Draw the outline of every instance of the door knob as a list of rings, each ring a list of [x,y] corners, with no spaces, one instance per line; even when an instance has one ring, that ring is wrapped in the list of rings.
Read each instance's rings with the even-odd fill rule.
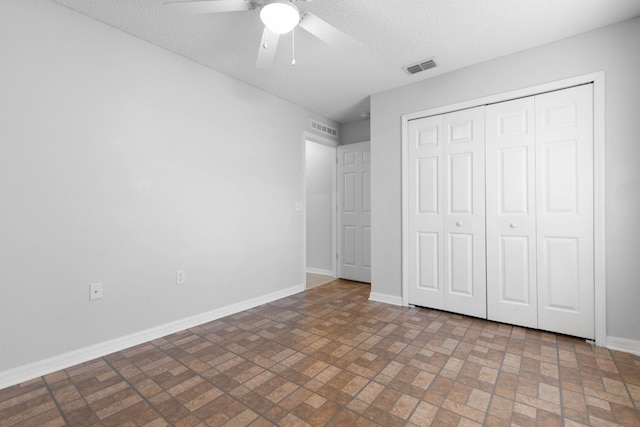
[[[463,225],[462,221],[457,221],[456,223],[456,227],[457,226],[459,227]]]
[[[515,227],[516,229],[517,225],[515,222],[513,222],[509,224],[510,228],[514,229]]]

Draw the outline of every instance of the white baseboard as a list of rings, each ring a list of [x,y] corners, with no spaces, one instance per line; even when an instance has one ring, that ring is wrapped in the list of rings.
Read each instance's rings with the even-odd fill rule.
[[[368,300],[399,306],[403,305],[401,297],[397,296],[371,292]]]
[[[323,275],[332,276],[330,277],[335,277],[334,272],[330,270],[320,269],[315,268],[311,268],[307,267],[306,270],[307,273]]]
[[[631,353],[636,355],[640,355],[640,341],[617,337],[608,336],[607,338],[606,347],[611,350],[623,351],[624,352]]]
[[[142,331],[104,342],[70,352],[57,356],[5,371],[0,372],[0,389],[2,389],[82,363],[153,340],[227,316],[301,292],[306,288],[305,284],[301,284],[286,289],[233,304],[204,313],[172,322]]]

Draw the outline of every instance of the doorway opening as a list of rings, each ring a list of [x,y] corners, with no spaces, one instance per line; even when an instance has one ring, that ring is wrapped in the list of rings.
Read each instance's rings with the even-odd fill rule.
[[[305,143],[305,271],[307,289],[333,281],[337,277],[336,264],[336,143],[326,140],[306,138]]]

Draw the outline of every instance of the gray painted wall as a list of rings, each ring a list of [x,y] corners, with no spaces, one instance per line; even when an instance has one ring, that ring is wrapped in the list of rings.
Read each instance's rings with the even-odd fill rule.
[[[0,117],[0,260],[0,372],[260,296],[304,285],[302,212],[295,211],[295,203],[303,201],[303,131],[308,130],[310,117],[337,127],[329,120],[48,1],[1,0],[0,5]],[[89,282],[104,283],[104,300],[89,302]],[[177,269],[186,269],[187,284],[176,286]]]
[[[606,74],[606,263],[608,336],[640,340],[640,262],[640,222],[637,217],[640,210],[640,81],[638,74],[640,67],[640,17],[622,23],[487,62],[397,89],[373,95],[371,99],[372,187],[372,292],[396,296],[401,296],[401,115],[410,113],[603,70]]]
[[[370,141],[370,119],[363,119],[343,124],[341,128],[341,144],[343,145],[361,142]]]

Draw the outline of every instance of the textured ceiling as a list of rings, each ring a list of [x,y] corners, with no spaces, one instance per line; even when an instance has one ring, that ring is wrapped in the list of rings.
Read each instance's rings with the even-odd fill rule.
[[[257,10],[203,15],[183,15],[163,6],[163,0],[52,0],[112,26],[342,123],[360,119],[361,113],[369,111],[369,95],[563,38],[640,15],[640,0],[318,0],[297,3],[300,11],[310,11],[362,43],[361,50],[349,55],[338,52],[299,28],[295,32],[296,67],[291,66],[291,35],[281,36],[274,64],[270,69],[258,69],[254,66],[263,27]],[[411,76],[405,73],[402,67],[433,56],[439,67]]]

